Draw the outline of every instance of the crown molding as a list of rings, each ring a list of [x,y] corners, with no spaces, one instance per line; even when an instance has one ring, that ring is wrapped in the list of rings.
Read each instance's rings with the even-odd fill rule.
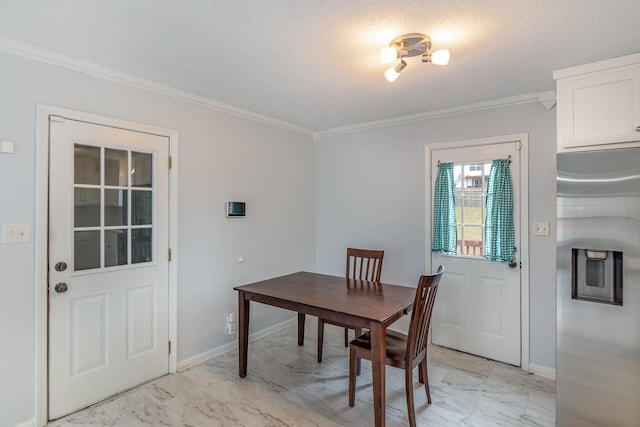
[[[538,100],[544,108],[545,108],[549,111],[555,106],[557,102],[556,97],[556,91],[554,90],[549,90],[551,91],[546,91],[538,93]]]
[[[328,136],[367,130],[388,126],[403,124],[455,115],[500,108],[531,103],[542,102],[539,98],[539,92],[487,101],[426,112],[375,121],[368,122],[329,129],[317,132],[313,136],[314,140],[317,144],[321,143],[322,138]]]
[[[80,60],[8,38],[0,36],[0,52],[10,55],[52,65],[93,76],[101,79],[129,86],[223,112],[231,114],[308,136],[313,137],[314,131],[293,124],[208,98],[145,79],[86,61]]]
[[[583,75],[615,68],[618,68],[635,65],[640,63],[640,52],[631,54],[590,63],[570,67],[553,71],[553,76],[554,80]]]

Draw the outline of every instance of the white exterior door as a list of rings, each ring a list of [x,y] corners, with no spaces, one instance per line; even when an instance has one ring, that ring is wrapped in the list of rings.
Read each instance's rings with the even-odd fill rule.
[[[442,264],[447,269],[440,283],[432,321],[432,343],[519,366],[521,365],[521,280],[520,257],[520,160],[519,141],[431,151],[431,194],[432,196],[439,162],[453,162],[456,187],[457,255],[431,254],[432,268]],[[484,227],[486,186],[492,160],[512,158],[510,167],[514,197],[514,220],[516,239],[516,255],[518,262],[511,266],[505,262],[490,261],[482,256]]]
[[[168,216],[169,138],[161,136],[55,117],[50,118],[49,232],[49,419],[55,419],[122,391],[167,373],[169,369],[168,328]]]

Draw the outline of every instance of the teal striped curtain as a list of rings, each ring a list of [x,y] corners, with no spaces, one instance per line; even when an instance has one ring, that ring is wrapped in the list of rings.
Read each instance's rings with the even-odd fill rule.
[[[454,163],[439,163],[434,192],[433,214],[432,247],[432,252],[442,252],[448,254],[456,254],[456,242],[457,238],[456,231],[455,198],[455,186],[453,169]]]
[[[513,197],[509,159],[493,160],[488,181],[486,201],[486,212],[484,238],[484,257],[493,261],[510,262],[515,261],[515,236],[513,214]]]

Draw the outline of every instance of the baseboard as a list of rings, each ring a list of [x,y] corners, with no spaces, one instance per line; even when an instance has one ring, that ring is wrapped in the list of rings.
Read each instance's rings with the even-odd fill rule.
[[[556,370],[553,368],[548,367],[539,365],[531,364],[529,366],[529,371],[534,374],[543,377],[551,379],[555,379],[556,377]]]
[[[17,424],[13,427],[36,427],[36,420],[37,419],[33,418],[32,419],[19,424]]]
[[[238,348],[237,338],[236,340],[223,345],[206,351],[178,362],[177,368],[178,372],[185,370],[197,365],[205,362],[213,358],[234,350]],[[249,335],[249,343],[259,339],[290,326],[294,322],[297,326],[297,317],[293,318],[282,322],[254,333]]]

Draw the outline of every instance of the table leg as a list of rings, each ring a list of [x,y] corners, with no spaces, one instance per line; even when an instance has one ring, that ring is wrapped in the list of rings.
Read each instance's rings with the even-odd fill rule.
[[[239,376],[242,378],[246,377],[247,369],[248,342],[249,330],[249,323],[250,301],[245,298],[245,294],[243,291],[239,291],[238,296],[238,316],[239,320],[238,335],[239,370]]]
[[[298,313],[298,346],[302,346],[304,345],[305,323],[305,314],[303,313]]]
[[[372,322],[370,327],[371,347],[371,355],[373,386],[373,393],[375,424],[376,427],[384,427],[385,423],[385,417],[386,401],[385,397],[386,389],[385,379],[386,375],[386,347],[385,336],[386,330],[381,324]]]

